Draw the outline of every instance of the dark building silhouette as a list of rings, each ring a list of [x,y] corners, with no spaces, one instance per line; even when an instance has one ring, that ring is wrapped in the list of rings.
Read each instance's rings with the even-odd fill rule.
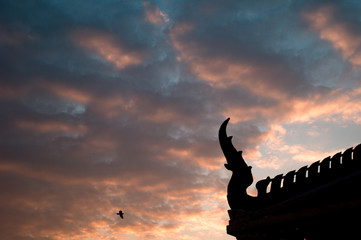
[[[306,240],[359,239],[359,231],[361,211],[361,144],[354,148],[350,148],[333,156],[289,172],[285,174],[278,175],[272,178],[268,177],[255,183],[258,193],[256,197],[249,196],[246,191],[247,187],[251,185],[253,180],[251,170],[242,157],[242,151],[237,151],[226,133],[226,127],[230,118],[224,121],[219,130],[219,139],[221,147],[227,161],[226,168],[233,172],[227,190],[227,197],[230,208],[228,212],[230,217],[227,233],[239,239],[245,240],[252,239],[273,240],[277,239],[292,240]]]

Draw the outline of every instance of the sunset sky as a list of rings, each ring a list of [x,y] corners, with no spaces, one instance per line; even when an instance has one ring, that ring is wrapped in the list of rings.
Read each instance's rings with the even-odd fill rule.
[[[114,0],[94,1],[55,0],[19,1],[0,0],[0,240],[54,240],[67,239],[144,240],[153,239],[198,240],[205,239],[220,240],[235,239],[225,233],[228,222],[226,190],[231,173],[224,168],[225,160],[220,148],[217,135],[220,124],[227,118],[231,118],[227,131],[253,171],[254,183],[249,189],[249,194],[257,194],[254,185],[258,180],[296,169],[359,144],[361,139],[361,2],[355,1],[238,1],[200,0],[118,1]],[[124,213],[124,220],[114,214],[121,209]]]

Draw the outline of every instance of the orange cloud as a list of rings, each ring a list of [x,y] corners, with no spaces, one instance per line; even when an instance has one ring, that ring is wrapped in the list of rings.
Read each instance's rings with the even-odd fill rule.
[[[133,98],[129,99],[125,97],[118,95],[115,95],[111,96],[104,96],[101,98],[97,99],[97,101],[92,102],[92,106],[93,110],[94,110],[102,116],[109,119],[114,118],[121,116],[124,116],[125,113],[129,115],[130,114],[131,115],[136,109],[136,105],[135,107],[136,102]]]
[[[23,97],[27,95],[33,88],[34,87],[28,86],[21,86],[11,87],[13,86],[0,85],[0,99],[18,99]]]
[[[86,91],[63,84],[57,83],[51,83],[46,81],[40,80],[42,81],[29,81],[26,85],[18,86],[4,85],[0,85],[0,99],[12,99],[14,100],[19,99],[36,94],[37,91],[42,91],[49,92],[61,98],[83,104],[89,103],[92,99],[92,94]]]
[[[288,122],[307,122],[312,121],[316,119],[322,119],[325,121],[330,121],[334,119],[339,119],[348,121],[352,121],[357,123],[361,123],[359,116],[361,112],[360,100],[361,98],[361,88],[352,90],[344,89],[335,89],[324,94],[316,94],[307,99],[296,99],[290,102],[292,105],[292,111],[289,113]]]
[[[161,153],[163,154],[157,158],[160,160],[165,161],[169,161],[169,159],[172,159],[178,161],[183,161],[187,162],[191,164],[196,164],[210,171],[218,170],[223,168],[224,159],[223,157],[215,156],[214,157],[204,156],[199,155],[191,146],[189,149],[175,148],[168,149],[166,153]]]
[[[131,116],[140,121],[157,123],[161,123],[175,121],[179,121],[188,122],[195,120],[181,112],[176,108],[170,104],[166,101],[160,101],[148,95],[139,95],[135,94],[130,97],[122,96],[118,94],[113,94],[115,95],[105,96],[92,102],[92,107],[96,112],[105,117],[109,119],[127,116],[129,117]]]
[[[52,92],[58,96],[63,98],[81,103],[88,103],[92,98],[91,94],[87,93],[86,91],[82,91],[72,87],[61,84],[54,83],[48,84],[50,83],[43,83],[46,89]]]
[[[117,40],[115,36],[109,33],[102,32],[98,31],[84,30],[79,30],[73,33],[73,39],[76,44],[90,51],[96,52],[98,54],[105,60],[109,62],[119,69],[123,69],[131,66],[140,64],[144,58],[143,54],[136,51],[126,49],[126,47],[122,46]]]
[[[311,150],[307,149],[300,145],[295,145],[290,147],[290,151],[295,155],[292,158],[292,159],[297,161],[310,163],[314,162],[318,160],[321,160],[328,156],[333,156],[335,153],[343,151],[341,150],[335,150],[331,152],[319,151],[315,150]]]
[[[351,31],[350,27],[344,22],[337,22],[334,16],[334,12],[337,10],[333,6],[327,5],[329,6],[324,6],[314,11],[305,12],[303,16],[310,24],[313,30],[318,32],[321,39],[329,41],[336,50],[340,52],[344,60],[348,61],[355,66],[361,66],[360,55],[361,53],[359,49],[361,45],[361,35]]]
[[[173,109],[166,107],[155,107],[152,111],[147,113],[143,115],[140,113],[139,112],[139,117],[143,120],[147,121],[160,123],[163,122],[169,122],[176,119],[184,118],[181,114],[176,111],[173,110]]]
[[[292,95],[281,86],[282,82],[277,83],[276,77],[290,78],[294,77],[291,72],[287,72],[282,66],[275,66],[271,63],[267,65],[231,59],[223,56],[203,56],[206,51],[204,47],[188,39],[194,29],[193,23],[176,23],[170,31],[170,38],[179,55],[179,60],[186,62],[191,72],[196,75],[199,79],[208,83],[215,88],[230,88],[234,87],[244,89],[250,94],[263,99],[270,104],[243,105],[239,107],[232,105],[223,107],[222,113],[225,117],[232,116],[233,121],[244,122],[259,118],[271,119],[276,122],[305,122],[317,119],[330,120],[334,119],[349,120],[360,123],[359,116],[361,112],[360,101],[361,97],[359,89],[352,90],[309,88],[310,94],[299,96]],[[361,43],[361,37],[351,32],[345,23],[335,23],[333,15],[334,8],[326,7],[313,12],[303,14],[312,24],[313,28],[319,31],[322,38],[332,42],[334,47],[341,52],[345,59],[356,65],[361,61],[361,54],[357,50]]]
[[[361,123],[360,117],[361,111],[361,107],[360,103],[361,99],[361,88],[355,89],[324,89],[325,91],[314,89],[313,93],[307,96],[303,97],[286,98],[286,96],[275,97],[278,103],[271,106],[266,105],[236,108],[233,106],[224,108],[223,113],[224,116],[232,116],[233,121],[242,122],[248,121],[262,117],[267,119],[271,119],[276,123],[280,123],[311,122],[315,120],[332,121],[352,121],[356,123]]]
[[[215,88],[220,88],[241,87],[253,94],[268,98],[279,100],[284,100],[288,97],[284,90],[278,87],[271,81],[264,81],[271,76],[278,75],[285,69],[281,69],[277,66],[256,64],[242,60],[233,59],[222,56],[203,56],[207,51],[204,46],[199,45],[195,42],[189,41],[186,37],[190,35],[194,28],[193,23],[178,23],[170,31],[171,42],[178,52],[178,60],[186,62],[191,72],[196,75],[199,79],[208,83]]]
[[[221,234],[223,225],[219,226],[219,221],[226,222],[228,218],[223,209],[227,208],[223,187],[221,192],[215,184],[202,184],[195,183],[191,186],[184,186],[180,189],[171,182],[164,182],[163,178],[149,173],[141,177],[137,175],[122,176],[116,181],[101,181],[91,178],[64,176],[49,169],[43,170],[12,164],[0,164],[0,171],[31,179],[37,179],[47,182],[46,186],[50,184],[58,191],[52,191],[45,196],[40,196],[41,192],[34,191],[31,195],[20,195],[16,197],[20,202],[5,201],[5,205],[11,209],[20,209],[27,214],[30,210],[33,221],[17,222],[16,227],[21,230],[19,235],[31,234],[38,238],[51,235],[53,239],[127,239],[133,238],[160,239],[210,239],[212,232],[208,234],[199,232],[209,228],[217,229],[217,234]],[[120,206],[125,212],[125,219],[121,220],[114,213]],[[79,189],[90,189],[90,192],[78,193]],[[212,218],[205,217],[212,213]],[[113,201],[116,196],[119,200]],[[51,222],[49,227],[46,221]],[[204,213],[202,209],[208,209]],[[216,179],[208,178],[212,180],[217,181]],[[68,184],[72,187],[64,186]],[[66,194],[62,193],[65,189]]]
[[[63,184],[78,184],[85,180],[84,179],[80,180],[81,179],[70,178],[67,176],[62,175],[59,173],[54,172],[48,169],[49,170],[35,169],[35,168],[19,164],[11,163],[0,163],[0,172],[5,172],[18,174],[24,177],[27,177],[37,179],[48,182],[53,182]]]
[[[61,122],[55,121],[40,122],[36,121],[20,120],[15,123],[16,127],[26,130],[38,132],[43,133],[62,133],[74,135],[84,134],[87,130],[86,126],[82,124],[69,124]]]
[[[197,51],[196,50],[198,46],[194,46],[194,45],[190,43],[187,45],[185,44],[183,39],[182,39],[185,35],[189,33],[194,29],[194,25],[193,24],[188,22],[174,24],[170,32],[170,37],[173,45],[176,49],[177,50],[179,55],[176,59],[180,61],[183,60],[187,61],[191,60],[193,50]]]
[[[145,13],[145,17],[146,21],[159,26],[164,24],[168,22],[169,20],[169,19],[166,14],[165,14],[156,7],[158,6],[156,6],[151,3],[147,2],[143,2],[143,7],[144,5],[146,9]]]

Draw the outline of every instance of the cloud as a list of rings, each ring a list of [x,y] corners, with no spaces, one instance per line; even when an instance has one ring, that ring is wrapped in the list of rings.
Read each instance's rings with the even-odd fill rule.
[[[290,143],[287,137],[291,134],[286,124],[306,124],[331,122],[337,125],[348,123],[359,124],[360,106],[360,87],[357,82],[358,70],[345,65],[357,65],[358,34],[346,18],[342,18],[343,8],[328,12],[313,5],[274,3],[244,3],[230,1],[220,4],[215,1],[132,2],[89,2],[82,4],[53,1],[34,3],[6,2],[0,9],[0,61],[2,65],[0,91],[0,171],[1,195],[0,238],[8,239],[223,239],[227,236],[223,226],[228,225],[226,190],[230,173],[223,168],[224,158],[218,144],[217,131],[224,118],[232,117],[227,130],[237,149],[243,150],[247,163],[254,166],[253,171],[256,180],[300,163],[305,158],[317,157],[329,151],[326,146],[308,149],[306,143]],[[340,81],[315,78],[325,65],[330,62],[329,45],[342,55],[334,64],[340,72]],[[328,28],[334,24],[347,35],[343,42]],[[123,221],[115,214],[120,208],[126,213]],[[324,23],[318,24],[319,15],[325,19]]]
[[[145,7],[145,19],[151,23],[157,25],[163,25],[168,22],[169,22],[169,19],[166,14],[159,10],[159,8],[155,5],[149,2],[143,2],[143,4]]]
[[[140,52],[130,51],[123,47],[116,41],[115,37],[110,34],[104,33],[100,33],[95,31],[83,30],[78,30],[73,34],[75,43],[82,47],[86,49],[97,53],[105,60],[113,64],[117,69],[123,69],[130,66],[135,65],[142,63],[144,57]]]
[[[34,36],[31,35],[26,33],[27,32],[12,30],[13,29],[9,29],[2,25],[0,25],[0,35],[1,35],[0,39],[0,43],[3,44],[5,43],[6,44],[13,46],[17,46],[27,41],[30,41],[34,39]]]
[[[312,121],[312,119],[324,118],[331,120],[331,116],[341,116],[342,120],[347,120],[358,121],[356,116],[359,114],[358,103],[360,100],[358,93],[360,89],[349,90],[338,88],[326,88],[312,85],[308,82],[298,73],[282,66],[283,61],[269,62],[262,60],[259,62],[255,62],[245,59],[235,59],[228,56],[209,56],[208,52],[213,50],[204,48],[206,47],[193,38],[188,36],[196,36],[192,23],[183,23],[173,27],[170,35],[175,47],[180,55],[179,60],[185,61],[189,67],[190,71],[194,74],[201,80],[206,82],[213,87],[229,93],[231,88],[235,93],[235,99],[231,99],[223,96],[223,102],[222,111],[224,117],[232,116],[234,120],[244,122],[250,121],[258,118],[271,120],[291,122],[304,121]]]
[[[25,121],[20,121],[16,123],[17,127],[22,129],[29,130],[42,133],[47,132],[52,132],[65,133],[73,135],[78,135],[83,133],[86,131],[86,127],[82,125],[69,125],[59,122],[44,122],[44,123]]]
[[[343,59],[349,61],[354,67],[360,66],[360,58],[361,54],[359,50],[361,43],[361,34],[357,32],[353,31],[351,24],[347,22],[336,18],[336,14],[337,8],[333,5],[324,5],[315,10],[309,11],[304,13],[304,18],[309,22],[312,29],[318,32],[321,39],[329,41],[335,49],[341,53]]]
[[[297,122],[312,121],[316,119],[322,119],[325,121],[353,121],[359,123],[359,118],[358,116],[360,112],[359,104],[360,98],[360,89],[357,88],[352,90],[338,89],[327,90],[322,94],[315,94],[311,99],[303,100],[297,100],[293,103],[293,107],[292,118],[291,122]]]

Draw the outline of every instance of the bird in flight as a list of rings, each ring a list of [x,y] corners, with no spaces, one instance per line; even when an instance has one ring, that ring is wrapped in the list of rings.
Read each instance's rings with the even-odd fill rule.
[[[124,219],[124,214],[121,210],[117,213],[116,214],[120,216],[120,218]]]

